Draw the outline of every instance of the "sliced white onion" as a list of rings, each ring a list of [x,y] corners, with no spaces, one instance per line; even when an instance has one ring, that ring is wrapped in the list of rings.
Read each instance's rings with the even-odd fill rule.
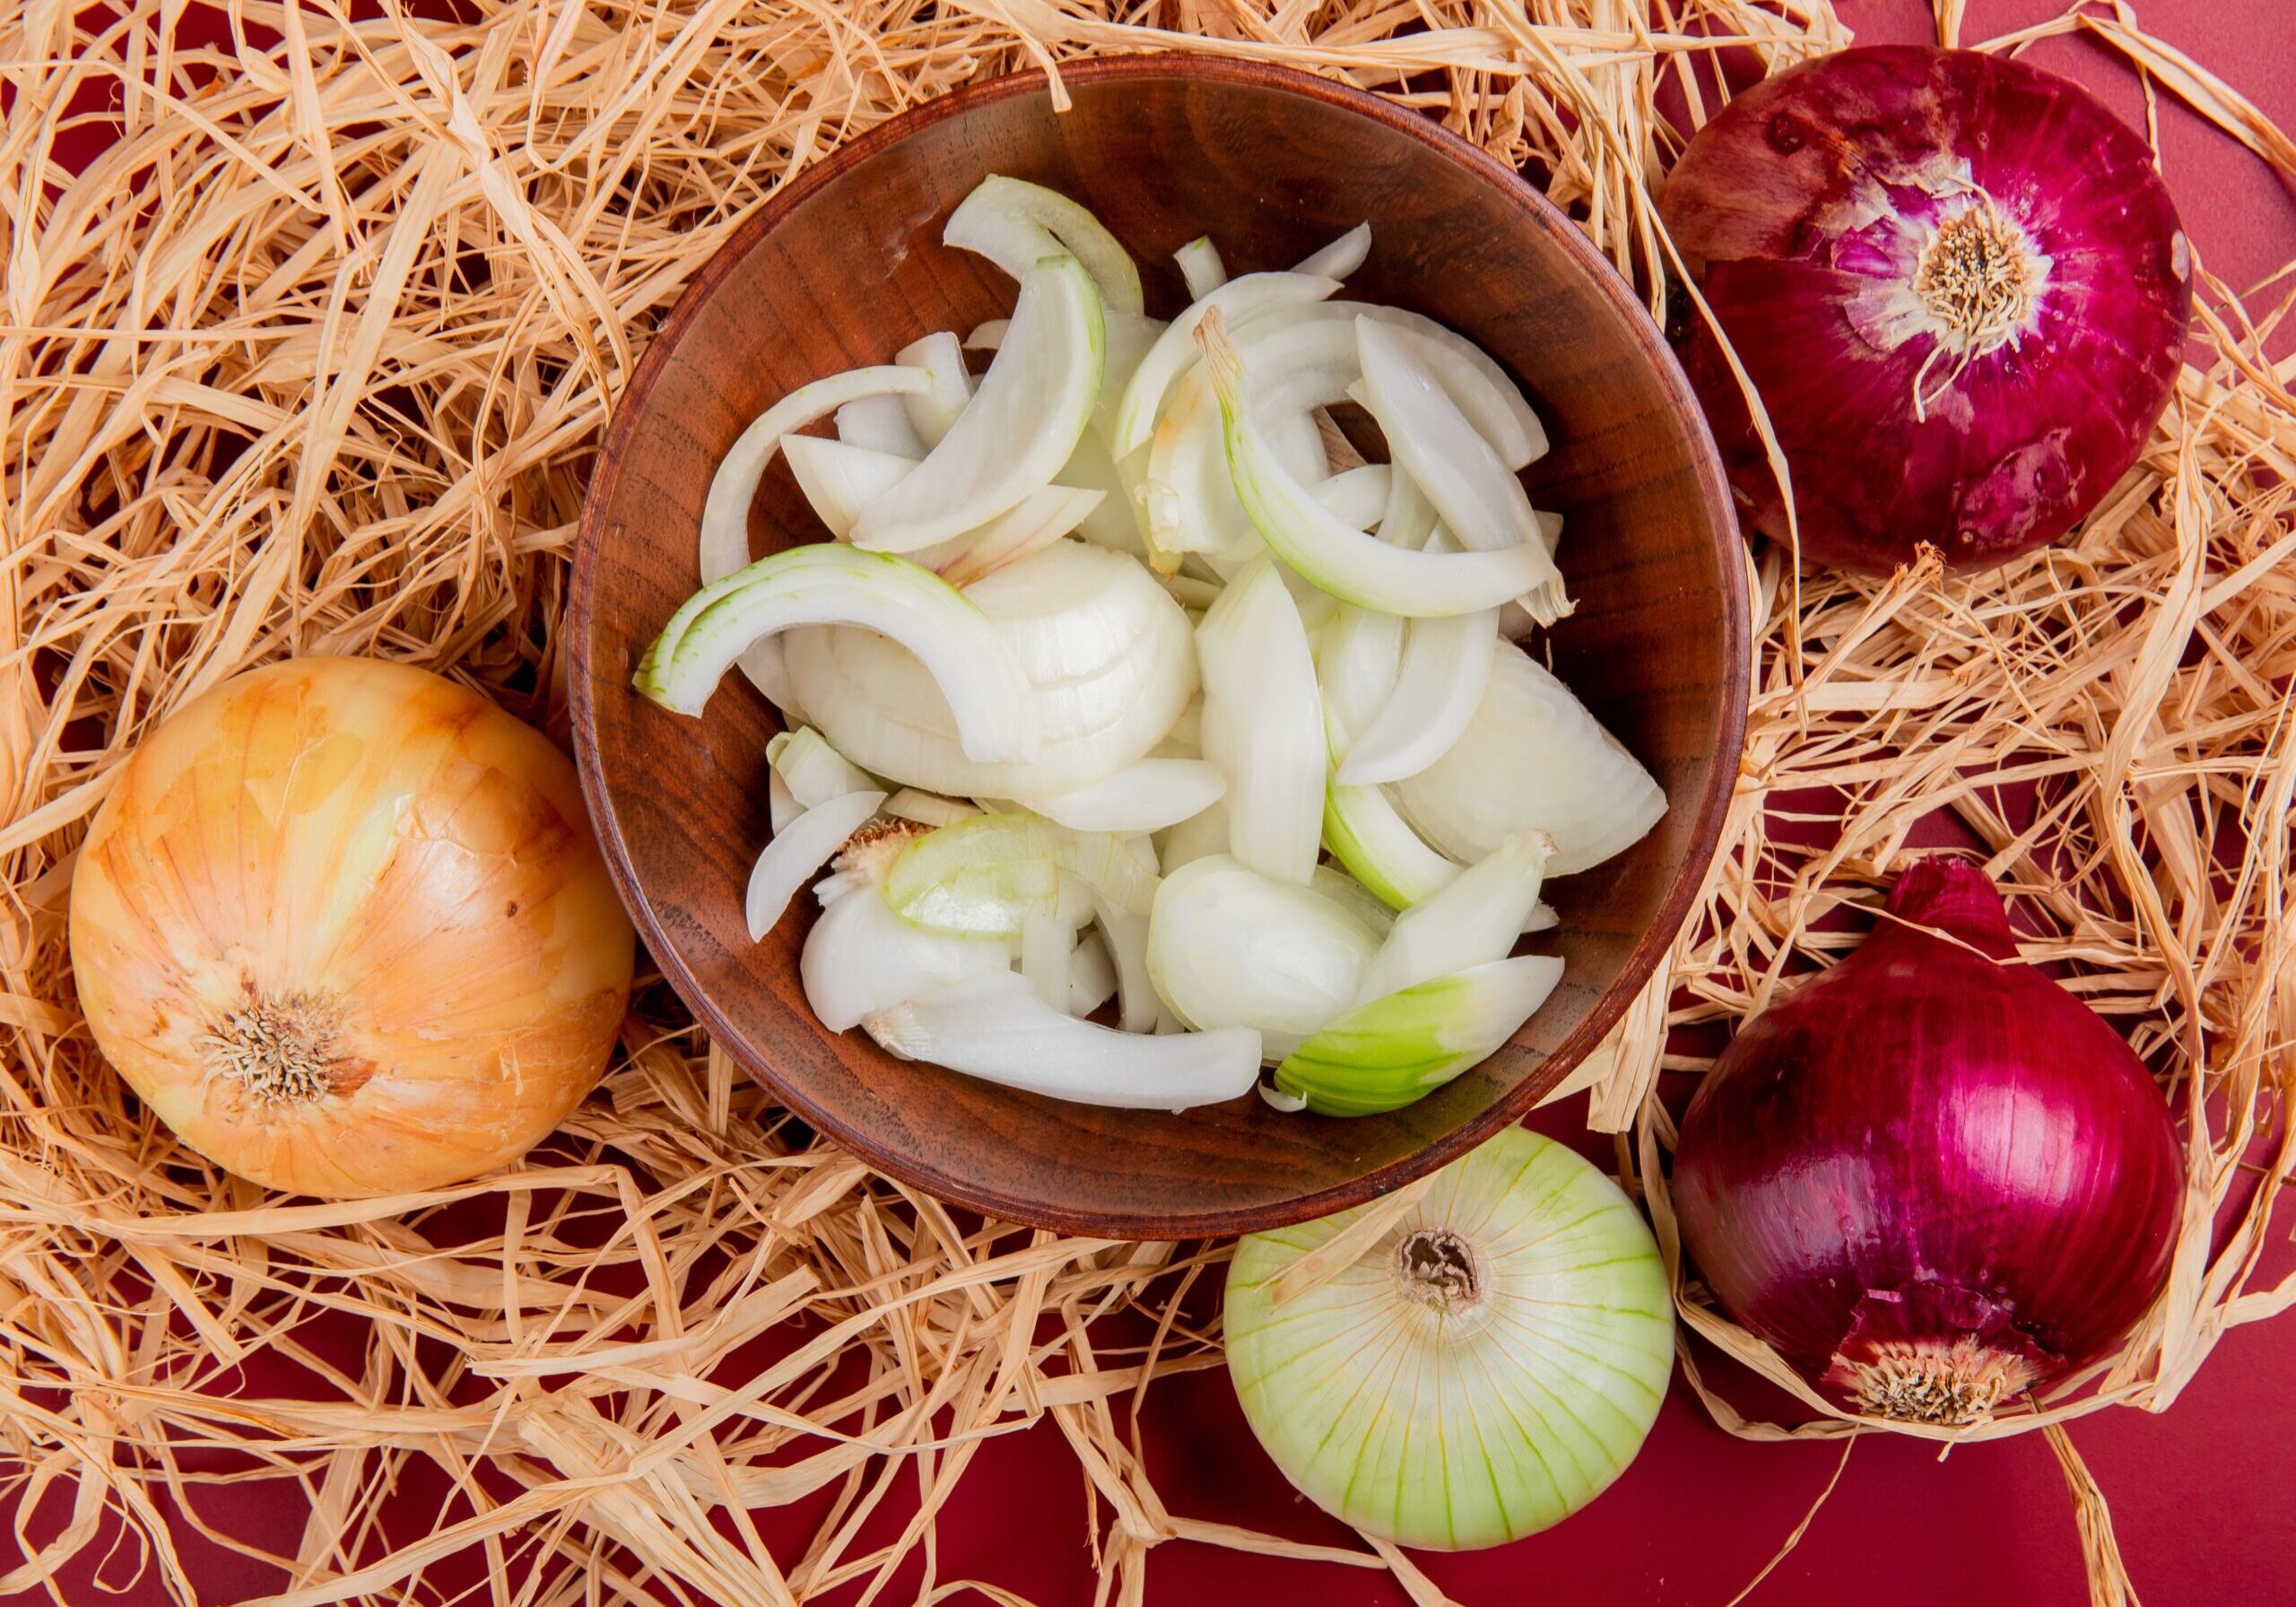
[[[1199,300],[1228,282],[1228,275],[1216,247],[1208,236],[1198,236],[1174,252],[1174,259],[1181,273],[1190,300]]]
[[[1055,484],[1030,493],[1021,503],[974,531],[952,539],[954,552],[935,566],[952,584],[967,587],[1013,563],[1048,548],[1073,532],[1104,501],[1105,492]]]
[[[862,507],[896,484],[917,466],[922,455],[909,456],[839,439],[799,435],[787,438],[782,448],[796,483],[813,511],[835,538],[845,540]]]
[[[1060,795],[1025,800],[1026,806],[1048,819],[1073,829],[1129,835],[1160,830],[1196,815],[1218,802],[1226,791],[1227,781],[1216,767],[1201,760],[1147,758],[1087,786]]]
[[[1546,873],[1563,876],[1598,864],[1641,839],[1665,812],[1666,795],[1632,755],[1605,731],[1567,687],[1509,641],[1497,642],[1489,686],[1463,738],[1429,769],[1392,786],[1391,795],[1405,817],[1433,846],[1463,861],[1480,860],[1515,830],[1544,830],[1557,846]]]
[[[744,903],[745,922],[752,941],[761,941],[786,912],[797,892],[826,864],[846,840],[873,816],[886,796],[880,791],[845,795],[798,815],[785,831],[777,832],[759,855],[747,886]]]
[[[961,343],[952,331],[933,333],[908,344],[895,354],[896,364],[921,369],[930,380],[926,391],[903,395],[900,400],[918,437],[928,449],[939,443],[970,398],[974,383],[965,364]]]
[[[1228,817],[1224,803],[1216,803],[1196,815],[1167,830],[1158,846],[1160,861],[1167,875],[1196,860],[1212,856],[1222,856],[1230,853]]]
[[[733,574],[750,563],[746,521],[763,474],[784,438],[858,398],[922,390],[928,382],[918,370],[889,365],[849,370],[799,387],[747,426],[719,462],[705,500],[698,548],[699,569],[705,586]]]
[[[992,175],[981,181],[952,213],[943,232],[943,244],[982,255],[1016,280],[1022,279],[1044,258],[1065,251],[1074,256],[1089,274],[1102,300],[1113,310],[1138,314],[1144,308],[1137,267],[1128,252],[1085,206],[1055,191],[1006,176]]]
[[[642,693],[678,713],[697,716],[734,658],[757,639],[796,626],[831,622],[865,627],[901,643],[938,690],[965,756],[979,763],[1027,761],[1038,751],[1039,715],[1021,662],[987,614],[937,577],[905,560],[832,543],[788,549],[703,588],[680,608],[641,661],[634,681]],[[839,751],[853,750],[831,734]]]
[[[1151,923],[1147,914],[1127,914],[1096,907],[1095,919],[1116,970],[1120,1029],[1129,1032],[1146,1032],[1155,1028],[1162,1005],[1154,990],[1146,962]]]
[[[1226,777],[1230,841],[1236,858],[1265,876],[1304,885],[1312,874],[1318,849],[1326,751],[1314,660],[1296,608],[1273,560],[1263,556],[1239,575],[1206,615],[1196,635],[1205,696],[1203,720],[1205,754]]]
[[[1364,969],[1379,945],[1377,934],[1350,909],[1309,887],[1277,882],[1254,873],[1231,856],[1196,860],[1163,879],[1151,919],[1147,965],[1158,993],[1183,1021],[1196,1030],[1245,1025],[1260,1032],[1264,1055],[1277,1060],[1352,1004]]]
[[[1190,306],[1162,332],[1126,385],[1109,439],[1112,451],[1120,458],[1148,443],[1166,395],[1173,384],[1196,360],[1196,331],[1209,316],[1233,328],[1273,309],[1326,299],[1340,288],[1336,279],[1300,274],[1261,273],[1232,279]]]
[[[1391,473],[1389,500],[1379,523],[1378,536],[1389,544],[1413,550],[1424,550],[1439,518],[1434,508],[1406,473]]]
[[[1368,464],[1338,473],[1313,487],[1315,496],[1325,508],[1358,528],[1369,531],[1382,523],[1389,505],[1394,474],[1388,465]]]
[[[902,787],[888,797],[882,812],[889,816],[914,821],[935,828],[952,824],[982,812],[972,804],[909,787]]]
[[[1010,326],[1010,320],[1006,318],[996,318],[985,321],[976,326],[966,336],[963,343],[966,349],[994,352],[1000,346]]]
[[[1103,937],[1097,932],[1086,934],[1071,952],[1065,1007],[1070,1015],[1080,1018],[1090,1016],[1116,995],[1118,986],[1117,970]]]
[[[1526,921],[1523,930],[1526,935],[1557,928],[1560,924],[1559,913],[1552,905],[1542,902],[1536,905]]]
[[[1091,516],[1105,496],[1100,491],[1053,484],[1031,492],[1018,504],[976,528],[907,555],[962,586],[1062,538]],[[796,436],[787,439],[783,447],[799,487],[823,524],[839,539],[848,537],[863,507],[894,486],[918,464],[917,459],[813,437]]]
[[[1399,616],[1344,604],[1324,634],[1317,656],[1317,670],[1326,708],[1327,744],[1333,755],[1344,758],[1352,743],[1352,734],[1370,727],[1393,691],[1399,671],[1407,623]]]
[[[899,1058],[926,1061],[1006,1087],[1079,1102],[1130,1108],[1180,1110],[1244,1096],[1257,1081],[1261,1055],[1258,1036],[1245,1028],[1163,1037],[1107,1029],[1046,1006],[1025,978],[1008,971],[982,973],[872,1016],[863,1024],[879,1044]]]
[[[1497,1052],[1544,1002],[1561,978],[1564,962],[1552,957],[1526,956],[1491,962],[1385,995],[1347,1012],[1307,1040],[1278,1066],[1275,1081],[1279,1090],[1303,1099],[1317,1114],[1342,1116],[1382,1113],[1412,1103]]]
[[[843,758],[817,731],[804,725],[776,735],[768,743],[767,756],[770,768],[785,779],[800,809],[810,810],[835,798],[855,793],[878,789],[874,779]]]
[[[800,975],[809,1009],[827,1029],[841,1032],[858,1025],[865,1018],[983,970],[1006,972],[1011,960],[1011,946],[998,941],[964,938],[926,931],[900,919],[871,888],[858,887],[828,903],[808,934],[800,958]]]
[[[1319,864],[1309,884],[1312,890],[1352,914],[1383,941],[1396,919],[1396,912],[1343,870]]]
[[[1358,318],[1355,327],[1367,404],[1387,437],[1396,465],[1412,477],[1462,545],[1478,552],[1522,549],[1537,555],[1540,571],[1524,604],[1536,614],[1544,604],[1544,589],[1558,578],[1521,482],[1449,397],[1404,333],[1370,318]]]
[[[1057,476],[1060,484],[1104,492],[1102,499],[1077,526],[1076,534],[1087,543],[1143,560],[1149,555],[1144,540],[1145,516],[1134,494],[1134,486],[1109,452],[1097,427],[1086,430]]]
[[[1126,385],[1169,325],[1162,320],[1110,310],[1106,318],[1107,347],[1100,393],[1094,405],[1091,431],[1105,450],[1115,437],[1115,421]]]
[[[1392,908],[1401,909],[1429,898],[1460,873],[1461,865],[1428,846],[1403,818],[1382,788],[1334,786],[1327,791],[1323,826],[1325,845],[1352,877]]]
[[[1152,558],[1188,552],[1210,553],[1240,565],[1261,549],[1258,534],[1237,499],[1228,473],[1218,407],[1201,369],[1190,370],[1175,389],[1170,405],[1157,424],[1147,454],[1141,493]]]
[[[1340,786],[1359,786],[1399,780],[1423,770],[1454,746],[1474,718],[1490,677],[1500,610],[1493,608],[1477,613],[1411,621],[1405,635],[1394,688],[1374,720],[1353,739],[1335,778]]]
[[[1070,957],[1074,944],[1074,929],[1056,913],[1037,912],[1025,918],[1021,936],[1020,969],[1040,1000],[1051,1008],[1066,1012],[1070,976]]]
[[[1372,239],[1371,229],[1368,222],[1357,225],[1303,259],[1293,270],[1298,273],[1318,274],[1343,281],[1359,269],[1368,258]]]
[[[778,834],[799,814],[803,812],[804,806],[799,804],[778,771],[769,764],[767,778],[770,827],[772,832]]]
[[[890,393],[860,397],[839,408],[835,414],[836,440],[854,447],[899,456],[912,462],[923,458],[928,447],[918,431],[906,407],[907,395]]]
[[[1231,351],[1215,334],[1212,370],[1222,404],[1231,473],[1240,501],[1270,549],[1304,579],[1345,602],[1398,614],[1422,616],[1474,612],[1495,606],[1543,583],[1552,566],[1535,544],[1501,551],[1433,555],[1390,545],[1363,533],[1324,508],[1310,491],[1280,465],[1242,398],[1243,373]]]
[[[1511,834],[1492,854],[1461,872],[1439,891],[1398,914],[1381,947],[1363,972],[1352,1004],[1360,1004],[1431,979],[1507,957],[1535,909],[1552,844],[1543,831]]]
[[[1139,564],[1101,549],[1064,541],[999,570],[964,594],[991,620],[1031,688],[1021,700],[1035,709],[1042,741],[1035,757],[1026,764],[977,764],[961,748],[947,701],[915,657],[865,630],[793,631],[786,653],[792,680],[811,717],[840,751],[873,772],[900,783],[955,796],[1053,795],[1089,784],[1146,755],[1172,726],[1196,688],[1196,666],[1188,617]]]
[[[1478,346],[1434,320],[1401,308],[1333,300],[1288,315],[1303,320],[1370,318],[1403,334],[1414,354],[1434,374],[1448,396],[1511,471],[1521,469],[1545,454],[1550,447],[1544,427],[1510,377]]]
[[[908,477],[864,508],[850,534],[857,546],[906,552],[946,540],[1004,511],[1051,482],[1074,449],[1091,417],[1100,382],[1106,340],[1100,302],[1091,281],[1074,256],[1048,257],[1022,277],[1012,329],[972,395],[947,432]]]

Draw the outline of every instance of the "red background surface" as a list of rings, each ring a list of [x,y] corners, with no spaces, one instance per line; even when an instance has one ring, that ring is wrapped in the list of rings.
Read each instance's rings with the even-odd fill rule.
[[[2296,1316],[2231,1333],[2172,1411],[2159,1416],[2115,1411],[2076,1425],[2074,1437],[2109,1498],[2124,1557],[2147,1607],[2204,1607],[2296,1603],[2296,1503],[2289,1497],[2284,1447],[2296,1439]],[[1945,1459],[1920,1442],[1864,1438],[1803,1542],[1748,1599],[1758,1607],[1926,1607],[1933,1603],[2076,1607],[2088,1600],[2070,1505],[2054,1460],[2037,1436],[1960,1449]],[[1742,1443],[1717,1429],[1679,1381],[1642,1455],[1605,1498],[1551,1533],[1486,1553],[1421,1559],[1428,1574],[1461,1603],[1603,1603],[1626,1607],[1725,1607],[1775,1553],[1836,1468],[1838,1446]],[[940,1522],[940,1577],[987,1579],[1052,1607],[1093,1600],[1083,1482],[1063,1439],[1049,1424],[990,1444]],[[1347,1533],[1293,1494],[1248,1435],[1223,1373],[1214,1369],[1158,1385],[1141,1425],[1152,1475],[1172,1511],[1343,1544]],[[2161,165],[2207,268],[2245,290],[2296,256],[2296,199],[2262,162],[2161,97]],[[2296,0],[2148,0],[2144,25],[2219,73],[2283,126],[2296,129]],[[1387,1575],[1174,1543],[1156,1549],[1149,1568],[1148,1603],[1213,1606],[1268,1601],[1400,1605],[1407,1597]],[[235,1602],[280,1588],[281,1577],[177,1526],[176,1541],[205,1601]],[[2144,115],[2135,76],[2116,58],[2082,40],[2053,39],[2031,58],[2088,82],[2134,124]],[[291,1552],[303,1521],[274,1485],[257,1501],[212,1496],[202,1510],[241,1538]],[[162,1603],[158,1579],[121,1554],[99,1570],[100,1542],[68,1572],[66,1600]],[[1923,0],[1840,0],[1840,13],[1866,42],[1930,39],[1930,13]],[[1972,43],[2055,14],[2059,0],[1971,0],[1962,39]],[[381,1493],[401,1538],[418,1537],[437,1516],[439,1489],[421,1477]],[[811,1503],[760,1520],[776,1551],[793,1556],[820,1515]],[[1543,1130],[1584,1142],[1580,1100],[1537,1118]],[[906,1512],[882,1512],[864,1546],[893,1537]],[[29,1525],[36,1544],[61,1525],[60,1501]],[[243,1382],[251,1394],[295,1386],[259,1373]],[[908,1572],[883,1600],[905,1600],[915,1588]]]

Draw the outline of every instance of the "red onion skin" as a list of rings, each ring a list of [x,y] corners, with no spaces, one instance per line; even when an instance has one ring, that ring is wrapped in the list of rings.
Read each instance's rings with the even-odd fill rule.
[[[1740,96],[1696,135],[1660,195],[1662,219],[1761,398],[1789,467],[1804,558],[1883,573],[1933,544],[1956,569],[1985,569],[2063,535],[2092,510],[2137,458],[2179,374],[2192,294],[2189,246],[2144,142],[2073,82],[1996,55],[1917,47],[1866,47],[1820,58],[1769,79]],[[1927,330],[1878,326],[1875,298],[1909,282],[1908,244],[1967,193],[1951,176],[1964,157],[1972,180],[2050,261],[2023,334],[1971,360],[1946,387],[1955,360]],[[1738,386],[1706,321],[1689,309],[1677,341],[1752,525],[1781,542],[1788,534],[1785,504]],[[1914,389],[1926,363],[1926,416],[1917,416]]]
[[[2121,1342],[2164,1287],[2182,1207],[2183,1162],[2166,1099],[2122,1037],[2063,988],[2021,962],[1997,894],[1972,864],[1935,856],[1909,866],[1892,890],[1886,917],[1855,953],[1744,1026],[1692,1103],[1681,1125],[1672,1185],[1685,1251],[1725,1311],[1844,1407],[1931,1421],[1971,1421],[1998,1401],[2099,1359]],[[1905,1382],[1914,1357],[1912,1389],[1877,1394],[1876,1377]]]

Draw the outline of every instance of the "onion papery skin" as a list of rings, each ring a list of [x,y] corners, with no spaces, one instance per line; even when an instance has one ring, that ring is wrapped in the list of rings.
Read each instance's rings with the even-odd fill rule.
[[[161,722],[126,764],[91,824],[74,873],[69,933],[77,989],[98,1047],[132,1088],[188,1145],[230,1172],[284,1192],[343,1199],[394,1194],[456,1184],[513,1160],[558,1125],[597,1081],[614,1042],[631,984],[634,937],[592,835],[572,765],[542,736],[473,691],[417,669],[357,658],[309,658],[262,667],[227,681]]]
[[[1789,468],[1804,558],[1885,572],[1931,543],[1958,569],[1987,569],[2062,535],[2094,508],[2135,461],[2177,380],[2192,296],[2190,248],[2145,143],[2076,83],[2002,56],[1892,45],[1854,48],[1810,62],[1755,85],[1700,129],[1667,179],[1659,202],[1665,225],[1761,396]],[[2045,267],[2004,275],[2005,294],[2027,309],[2007,338],[1947,350],[1916,285],[1921,248],[1940,220],[1966,224],[1971,183],[2013,226],[2005,261]],[[1783,498],[1738,387],[1705,319],[1686,308],[1680,346],[1752,525],[1782,541],[1788,530]]]
[[[1981,1420],[1998,1405],[2111,1353],[2163,1289],[2181,1213],[2184,1168],[2167,1101],[2127,1043],[2071,994],[2022,962],[1997,895],[1974,864],[1936,856],[1910,865],[1891,893],[1887,917],[1852,955],[1744,1026],[1685,1112],[1674,1160],[1673,1192],[1685,1252],[1724,1309],[1842,1407],[1873,1416],[1949,1426]]]

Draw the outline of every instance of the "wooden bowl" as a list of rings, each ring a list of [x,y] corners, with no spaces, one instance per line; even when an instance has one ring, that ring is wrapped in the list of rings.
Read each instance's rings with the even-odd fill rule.
[[[1631,291],[1561,213],[1501,164],[1404,109],[1303,74],[1196,57],[1131,56],[1064,67],[1073,109],[1056,116],[1040,74],[999,79],[925,106],[863,136],[785,188],[701,270],[653,341],[607,432],[579,534],[570,619],[574,734],[583,781],[613,875],[661,969],[719,1044],[806,1121],[874,1166],[948,1200],[1010,1220],[1083,1233],[1157,1239],[1256,1229],[1326,1214],[1385,1192],[1448,1160],[1525,1111],[1596,1047],[1665,957],[1710,862],[1738,766],[1750,667],[1744,560],[1718,456],[1683,375]],[[1568,960],[1561,987],[1505,1051],[1411,1108],[1348,1121],[1277,1113],[1255,1097],[1175,1116],[1055,1103],[884,1055],[862,1033],[828,1034],[806,1011],[796,964],[814,909],[808,898],[760,945],[744,934],[744,883],[768,827],[763,750],[778,719],[742,676],[730,674],[698,722],[637,697],[630,680],[640,653],[697,583],[696,532],[714,465],[751,418],[802,381],[889,357],[909,339],[1008,313],[1013,285],[978,257],[939,245],[943,221],[979,178],[994,171],[1045,183],[1088,204],[1139,257],[1152,313],[1170,314],[1186,301],[1170,253],[1208,229],[1233,272],[1287,266],[1362,220],[1372,222],[1374,247],[1348,293],[1431,314],[1479,343],[1521,380],[1555,443],[1526,476],[1535,502],[1567,517],[1560,560],[1578,610],[1550,636],[1554,667],[1665,786],[1672,806],[1662,824],[1626,855],[1549,886],[1561,931],[1531,940]],[[749,516],[754,552],[820,538],[819,527],[778,461]]]

